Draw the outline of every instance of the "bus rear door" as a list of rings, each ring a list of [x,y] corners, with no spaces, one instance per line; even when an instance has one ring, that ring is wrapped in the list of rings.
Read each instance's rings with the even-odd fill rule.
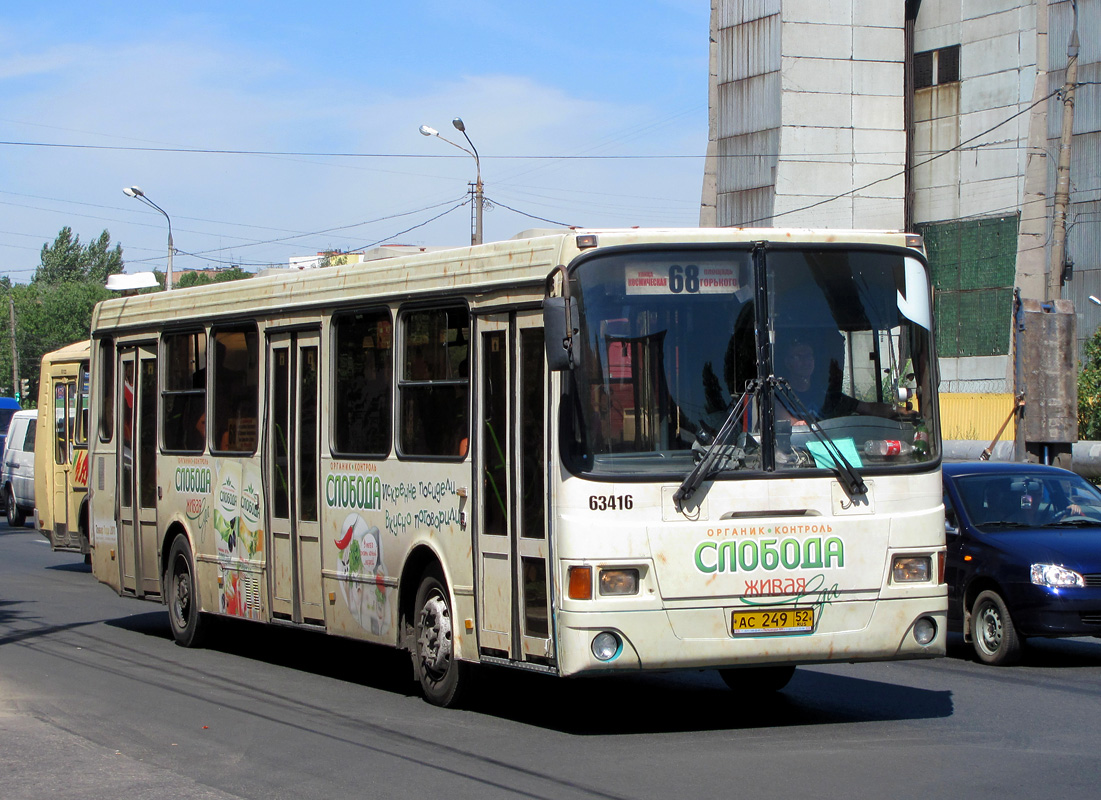
[[[269,474],[267,483],[272,493],[271,513],[270,584],[273,614],[278,618],[324,625],[321,574],[321,549],[318,494],[319,437],[318,432],[319,395],[319,333],[298,331],[272,334],[268,338],[268,397],[269,407],[267,441]]]

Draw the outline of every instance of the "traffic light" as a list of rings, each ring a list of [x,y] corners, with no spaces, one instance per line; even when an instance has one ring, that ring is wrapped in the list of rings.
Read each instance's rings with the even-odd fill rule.
[[[30,389],[29,379],[23,377],[20,381],[20,391],[16,399],[21,402],[23,398],[29,397]]]

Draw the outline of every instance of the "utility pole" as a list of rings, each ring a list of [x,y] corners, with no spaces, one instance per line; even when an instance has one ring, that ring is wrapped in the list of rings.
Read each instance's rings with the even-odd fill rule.
[[[1051,301],[1060,299],[1066,259],[1067,224],[1066,220],[1069,203],[1071,153],[1074,117],[1074,99],[1077,82],[1079,43],[1077,20],[1077,2],[1072,4],[1074,9],[1074,23],[1069,44],[1065,83],[1062,91],[1063,113],[1061,136],[1054,203],[1053,228],[1047,299]]]
[[[23,401],[20,392],[20,382],[18,358],[16,339],[16,322],[13,296],[9,293],[10,331],[13,378],[13,394],[17,395],[21,404]]]

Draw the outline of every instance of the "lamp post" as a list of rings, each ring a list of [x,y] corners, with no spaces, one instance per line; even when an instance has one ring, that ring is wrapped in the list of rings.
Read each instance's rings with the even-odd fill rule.
[[[147,197],[140,187],[133,186],[123,188],[124,193],[128,196],[138,199],[161,213],[166,218],[168,225],[168,253],[167,268],[165,280],[165,290],[169,292],[172,288],[173,278],[173,259],[174,249],[170,216],[159,206]]]
[[[469,154],[476,160],[475,207],[475,219],[472,234],[471,244],[482,244],[483,238],[483,212],[484,202],[483,185],[480,173],[480,160],[476,149],[466,132],[464,121],[457,116],[453,121],[453,126],[462,133],[469,145],[469,149],[440,135],[437,130],[426,125],[420,126],[419,130],[422,135],[429,136],[434,136],[451,145]]]

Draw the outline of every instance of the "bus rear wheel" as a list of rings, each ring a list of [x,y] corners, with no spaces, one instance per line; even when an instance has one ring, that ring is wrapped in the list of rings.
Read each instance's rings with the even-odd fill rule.
[[[423,577],[417,593],[415,603],[413,661],[415,674],[427,702],[444,707],[457,706],[470,680],[470,666],[460,661],[455,653],[454,620],[448,590],[438,570],[430,569]]]
[[[722,669],[718,670],[720,676],[729,688],[741,691],[777,692],[785,688],[793,676],[796,668],[790,665],[785,666],[751,667]]]
[[[165,600],[168,607],[171,631],[176,642],[185,647],[199,646],[205,636],[207,626],[199,609],[200,604],[194,577],[194,562],[186,536],[179,535],[173,540],[163,580],[163,588]]]

